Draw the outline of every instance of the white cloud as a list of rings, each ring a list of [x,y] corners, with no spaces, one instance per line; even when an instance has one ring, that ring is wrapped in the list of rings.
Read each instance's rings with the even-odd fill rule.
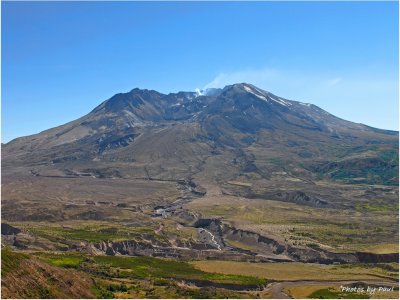
[[[198,87],[197,89],[196,87],[195,92],[197,95],[198,96],[204,95],[203,94],[202,89],[201,91]]]

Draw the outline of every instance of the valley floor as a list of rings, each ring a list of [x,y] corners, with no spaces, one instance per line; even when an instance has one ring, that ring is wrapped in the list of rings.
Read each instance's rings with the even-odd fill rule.
[[[320,182],[310,185],[286,186],[287,190],[306,190],[311,187],[320,193],[340,193],[341,197],[329,207],[265,198],[250,198],[244,193],[251,188],[258,195],[263,195],[264,185],[251,185],[243,180],[224,183],[218,186],[200,180],[188,181],[130,179],[32,177],[4,178],[2,185],[2,298],[298,298],[399,298],[398,283],[398,209],[396,187],[332,184]],[[271,190],[283,189],[278,179],[269,183]],[[347,202],[339,199],[354,199]],[[350,288],[346,292],[341,286]],[[367,292],[368,287],[376,291]]]

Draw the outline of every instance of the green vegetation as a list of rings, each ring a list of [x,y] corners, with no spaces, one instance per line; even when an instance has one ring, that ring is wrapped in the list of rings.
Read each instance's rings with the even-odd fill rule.
[[[118,273],[123,277],[128,277],[140,279],[151,278],[169,278],[187,280],[192,280],[209,281],[217,283],[257,286],[265,285],[266,280],[251,276],[233,275],[229,275],[213,273],[209,273],[196,269],[191,265],[189,263],[163,259],[159,259],[150,257],[132,257],[110,256],[93,256],[94,262],[95,262],[102,266],[108,266],[114,268],[119,268],[125,270]]]
[[[371,184],[398,185],[398,175],[399,153],[397,149],[390,149],[376,145],[368,145],[370,146],[356,147],[339,151],[341,153],[337,156],[344,159],[321,167],[311,168],[311,169],[317,172],[321,177],[328,176],[333,179],[352,184]]]
[[[366,204],[358,203],[356,204],[356,208],[357,210],[361,210],[376,211],[376,212],[383,211],[395,211],[399,210],[399,205],[398,203],[394,204],[384,203],[378,203],[380,202],[372,204],[373,203],[364,203]]]
[[[154,234],[153,229],[148,227],[137,227],[127,228],[111,227],[106,225],[96,223],[80,227],[68,227],[52,226],[47,224],[36,226],[30,229],[31,232],[37,235],[48,239],[52,241],[60,242],[73,240],[82,241],[93,242],[126,240],[127,239],[133,239],[141,234]]]
[[[82,263],[83,259],[80,257],[62,257],[58,258],[50,259],[50,264],[52,264],[56,266],[67,267],[77,267]]]
[[[384,150],[380,152],[379,151],[379,156],[383,159],[392,163],[398,164],[399,162],[399,154],[398,150],[393,150],[394,149],[390,150]]]
[[[107,256],[89,256],[76,252],[51,253],[46,251],[33,254],[43,261],[55,266],[66,268],[74,268],[87,274],[95,281],[91,291],[98,298],[108,299],[117,298],[225,298],[253,298],[254,294],[250,296],[244,292],[237,292],[219,289],[225,287],[236,286],[242,289],[257,288],[266,284],[266,280],[255,276],[216,273],[199,270],[189,263],[165,259],[149,257]],[[207,288],[188,288],[177,283],[182,282],[207,285]]]
[[[380,157],[374,158],[354,159],[337,162],[337,163],[327,167],[329,169],[324,169],[321,175],[328,173],[331,178],[335,180],[341,180],[348,183],[365,184],[375,184],[394,185],[398,185],[398,156],[397,161]],[[390,155],[386,152],[383,152],[384,157]]]
[[[99,281],[93,289],[93,293],[99,298],[105,299],[120,298],[148,298],[146,299],[162,298],[166,299],[173,298],[181,298],[206,299],[243,298],[254,298],[253,294],[239,293],[213,287],[195,288],[189,288],[181,286],[172,281],[163,281],[161,285],[155,282],[159,280],[154,280],[150,285],[139,281],[128,286],[124,284],[108,284]]]
[[[204,261],[195,261],[190,263],[204,272],[219,272],[227,274],[234,274],[260,277],[269,280],[277,280],[281,281],[290,280],[379,280],[386,279],[384,280],[398,281],[398,263],[384,264],[352,264],[330,265],[290,262],[292,263],[258,263],[242,262],[220,261],[212,261],[206,260]]]
[[[8,247],[6,247],[1,249],[1,275],[3,276],[9,272],[18,269],[19,266],[21,262],[22,261],[29,258],[28,254],[19,253],[11,251]]]
[[[76,252],[66,252],[61,254],[41,253],[35,253],[40,257],[50,264],[68,268],[72,267],[93,273],[101,273],[107,277],[140,279],[152,278],[157,285],[164,285],[171,279],[175,279],[191,281],[205,281],[218,284],[227,284],[258,287],[266,284],[266,280],[253,276],[226,274],[211,273],[202,271],[190,264],[185,262],[149,257],[108,256],[98,256],[88,257]]]
[[[274,232],[278,233],[288,241],[296,246],[313,246],[318,245],[322,248],[337,252],[355,252],[353,251],[380,253],[391,253],[399,251],[394,245],[397,241],[398,231],[398,201],[394,197],[386,199],[384,195],[378,198],[357,201],[354,196],[358,191],[353,189],[348,191],[347,197],[354,200],[350,203],[355,209],[318,208],[279,201],[252,199],[251,201],[221,197],[217,202],[205,202],[191,203],[188,207],[210,217],[223,217],[225,221],[249,227],[253,226],[258,229],[264,228],[267,232],[273,228]],[[233,246],[247,250],[254,250],[254,245],[228,241]]]
[[[392,232],[389,228],[385,228],[381,226],[372,226],[372,224],[361,225],[358,229],[356,224],[352,224],[349,228],[346,224],[338,225],[333,224],[319,225],[314,224],[308,227],[304,226],[300,223],[297,228],[289,230],[291,237],[295,244],[298,239],[299,244],[305,244],[309,246],[316,241],[326,245],[332,246],[338,249],[337,252],[344,248],[348,251],[362,251],[362,246],[366,244],[365,237],[371,236],[368,241],[370,243],[374,242],[374,240],[379,238],[389,240],[390,236],[395,234],[395,228]]]
[[[3,298],[37,299],[58,298],[89,298],[94,296],[90,292],[92,282],[87,274],[73,270],[68,270],[61,267],[69,267],[73,260],[67,256],[61,264],[62,260],[54,261],[52,265],[38,259],[35,254],[29,254],[17,252],[9,248],[3,248],[1,257],[2,265],[2,294]]]
[[[116,298],[115,292],[120,292],[125,293],[129,291],[129,289],[126,284],[120,283],[122,284],[107,284],[103,285],[97,284],[93,287],[93,291],[95,295],[97,295],[98,298],[103,299],[112,299]]]
[[[48,252],[43,252],[35,253],[35,256],[36,255],[43,260],[51,265],[66,268],[74,268],[78,269],[86,262],[91,261],[91,258],[79,252],[74,252],[69,252],[56,253]]]

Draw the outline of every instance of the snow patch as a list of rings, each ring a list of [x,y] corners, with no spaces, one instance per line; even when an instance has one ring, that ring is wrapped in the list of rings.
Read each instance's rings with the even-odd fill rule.
[[[253,88],[245,85],[243,86],[246,91],[267,102],[268,102],[271,100],[279,104],[288,107],[292,104],[286,101],[281,98],[276,98],[269,95],[267,99],[265,92],[255,87]]]
[[[268,102],[268,99],[263,95],[264,94],[256,91],[255,91],[251,88],[245,85],[243,86],[246,91],[265,101]]]
[[[265,95],[265,91],[259,90],[258,88],[254,87],[255,90],[259,93],[263,95]]]
[[[244,89],[248,92],[253,93],[252,89],[250,87],[246,86],[244,86]]]
[[[281,98],[277,99],[271,96],[269,96],[270,99],[284,106],[289,107],[291,104],[286,101],[285,101],[282,99]]]

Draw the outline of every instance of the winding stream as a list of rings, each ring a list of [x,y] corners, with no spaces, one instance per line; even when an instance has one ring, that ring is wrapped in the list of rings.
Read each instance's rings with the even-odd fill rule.
[[[199,232],[204,232],[208,233],[211,237],[211,239],[212,243],[216,246],[218,250],[222,250],[221,247],[215,239],[215,237],[211,232],[206,229],[202,228],[199,228]]]

